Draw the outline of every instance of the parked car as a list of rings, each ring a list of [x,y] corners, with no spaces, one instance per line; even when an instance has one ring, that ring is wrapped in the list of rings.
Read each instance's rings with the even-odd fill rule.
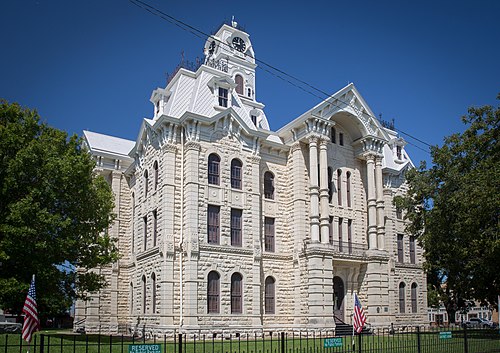
[[[18,323],[8,322],[0,322],[0,333],[20,333],[22,330],[22,324]]]
[[[477,318],[469,318],[471,319],[467,321],[463,324],[468,328],[495,328],[497,324],[493,322],[485,319],[476,317]]]

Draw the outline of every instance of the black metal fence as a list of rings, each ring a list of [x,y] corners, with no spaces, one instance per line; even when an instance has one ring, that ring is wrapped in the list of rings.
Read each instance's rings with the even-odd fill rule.
[[[32,353],[332,353],[336,352],[345,353],[482,353],[500,352],[500,332],[496,329],[425,329],[418,327],[409,327],[403,330],[375,330],[370,334],[351,336],[335,336],[335,331],[309,331],[234,333],[213,333],[209,334],[168,332],[169,333],[152,335],[150,339],[124,336],[117,336],[37,333],[30,346],[22,341],[19,335],[0,335],[0,353],[22,353],[28,351]]]

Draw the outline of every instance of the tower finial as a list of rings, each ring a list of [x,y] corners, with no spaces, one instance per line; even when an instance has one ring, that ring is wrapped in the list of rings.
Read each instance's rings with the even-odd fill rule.
[[[233,14],[231,23],[232,27],[236,28],[237,27],[237,23],[238,22],[234,21],[234,16]]]

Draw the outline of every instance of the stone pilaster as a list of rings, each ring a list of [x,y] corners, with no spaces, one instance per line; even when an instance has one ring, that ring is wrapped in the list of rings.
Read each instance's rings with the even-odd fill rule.
[[[375,177],[375,155],[370,153],[366,155],[367,181],[367,200],[368,222],[368,230],[367,228],[369,246],[369,250],[373,250],[377,249],[377,235],[376,212],[376,200]]]
[[[119,262],[117,261],[111,265],[111,278],[109,279],[110,297],[110,332],[116,334],[118,331],[118,286]],[[109,231],[111,237],[120,241],[119,234],[120,226],[125,223],[122,219],[121,191],[122,173],[118,171],[113,171],[111,174],[112,177],[111,182],[111,186],[115,199],[115,205],[114,212],[117,216],[115,221]],[[116,164],[117,168],[120,164]]]
[[[317,149],[318,137],[316,136],[309,136],[309,154],[310,164],[309,168],[310,184],[310,215],[311,237],[311,242],[320,242],[319,235],[319,196],[318,173],[318,153]]]
[[[385,227],[384,214],[384,199],[383,190],[382,167],[382,157],[377,157],[375,161],[375,173],[376,195],[376,202],[377,224],[377,241],[379,250],[384,250]]]
[[[180,210],[180,205],[176,202],[175,193],[176,188],[175,183],[176,173],[180,173],[180,168],[176,163],[177,146],[170,144],[164,144],[162,147],[163,156],[161,185],[162,200],[161,215],[161,228],[160,243],[162,247],[163,256],[161,266],[162,273],[160,287],[161,292],[159,294],[161,299],[160,312],[160,325],[173,325],[174,321],[173,316],[175,304],[174,300],[175,296],[175,290],[179,287],[174,278],[175,258],[174,253],[175,243],[181,240],[174,237],[174,215],[176,210]]]
[[[321,216],[320,217],[321,243],[325,244],[329,243],[329,204],[328,181],[328,165],[327,148],[328,140],[322,138],[320,141],[320,208],[321,206],[320,212]]]
[[[190,141],[185,143],[183,160],[184,166],[184,214],[182,218],[182,222],[184,229],[183,249],[186,253],[184,273],[184,296],[179,300],[184,300],[183,307],[183,327],[188,328],[195,328],[198,324],[197,299],[198,299],[198,262],[199,256],[198,251],[199,213],[199,165],[200,151],[201,147],[199,143],[195,141]]]

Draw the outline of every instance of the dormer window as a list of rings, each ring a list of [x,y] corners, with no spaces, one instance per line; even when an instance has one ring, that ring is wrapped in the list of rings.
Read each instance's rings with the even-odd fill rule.
[[[255,115],[251,115],[251,119],[254,125],[257,127],[257,116]]]
[[[239,74],[235,76],[236,90],[237,93],[241,95],[243,95],[244,91],[244,86],[243,77]]]
[[[396,151],[397,159],[401,160],[402,158],[402,146],[398,146],[400,145],[396,146]]]
[[[219,86],[218,93],[218,100],[219,106],[223,107],[227,107],[228,105],[228,89],[220,87]]]
[[[156,104],[156,114],[158,114],[160,110],[160,101],[157,101]]]

